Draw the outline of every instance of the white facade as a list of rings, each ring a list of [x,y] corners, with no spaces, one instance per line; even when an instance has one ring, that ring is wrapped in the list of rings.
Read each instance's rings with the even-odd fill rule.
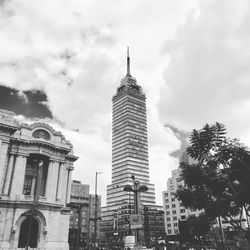
[[[165,227],[165,231],[167,235],[177,235],[179,232],[178,225],[178,221],[181,220],[186,220],[189,216],[193,215],[198,216],[200,212],[198,210],[194,211],[190,210],[191,209],[186,209],[178,199],[176,199],[175,194],[178,188],[178,186],[182,186],[184,185],[184,181],[180,179],[180,170],[179,168],[172,171],[172,177],[168,179],[167,184],[167,190],[163,192],[163,205],[164,213]],[[183,156],[181,160],[179,161],[183,160]]]
[[[57,248],[68,249],[68,240],[69,220],[70,210],[65,205],[70,202],[71,174],[73,169],[73,162],[78,158],[74,156],[72,144],[64,138],[62,134],[56,131],[48,125],[43,123],[35,123],[31,125],[16,123],[14,119],[14,113],[4,110],[0,110],[0,249],[6,249],[21,248],[27,244],[27,234],[28,228],[31,228],[30,247],[48,249]]]

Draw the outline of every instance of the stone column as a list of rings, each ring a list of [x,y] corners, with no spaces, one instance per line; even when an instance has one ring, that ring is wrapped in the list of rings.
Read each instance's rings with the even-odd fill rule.
[[[0,140],[0,193],[2,193],[3,189],[4,181],[7,169],[8,159],[8,146],[9,144]]]
[[[52,185],[53,181],[56,181],[52,178],[54,177],[53,174],[53,161],[50,161],[48,167],[47,178],[46,182],[46,186],[45,195],[47,202],[51,202],[51,192],[53,191],[52,189]]]
[[[66,193],[67,195],[66,200],[66,204],[70,203],[70,199],[71,189],[71,181],[72,175],[72,171],[69,167],[68,172],[69,170],[68,175],[67,185],[68,183],[67,187],[67,191]]]
[[[48,202],[52,203],[56,203],[56,197],[58,180],[59,162],[50,161],[48,168],[47,182],[46,185],[46,197]]]
[[[23,192],[23,188],[25,175],[25,171],[26,167],[27,157],[25,156],[18,155],[16,159],[15,164],[13,170],[13,176],[10,186],[11,184],[10,191],[10,198],[12,199],[16,199],[20,198]]]
[[[65,163],[61,165],[62,167],[62,181],[61,196],[61,200],[64,205],[66,201],[66,195],[67,185],[68,173],[67,166]]]
[[[8,195],[9,193],[10,184],[13,168],[14,164],[14,160],[16,156],[12,155],[11,154],[8,162],[7,169],[6,171],[8,172],[6,174],[4,183],[3,188],[3,194]]]
[[[63,181],[64,167],[63,163],[60,163],[59,166],[58,172],[59,171],[58,175],[57,190],[56,195],[56,199],[57,201],[61,201],[62,199],[62,187],[63,183],[62,185]]]

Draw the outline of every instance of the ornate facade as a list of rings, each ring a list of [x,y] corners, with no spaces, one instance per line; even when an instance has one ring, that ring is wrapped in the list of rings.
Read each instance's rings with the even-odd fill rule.
[[[24,248],[28,246],[33,248],[54,249],[58,248],[63,249],[68,249],[68,238],[70,209],[66,206],[70,201],[71,175],[73,168],[73,162],[78,159],[74,154],[72,145],[61,133],[56,131],[49,125],[42,123],[35,123],[31,125],[23,124],[18,124],[14,119],[14,113],[4,110],[0,110],[0,249]]]

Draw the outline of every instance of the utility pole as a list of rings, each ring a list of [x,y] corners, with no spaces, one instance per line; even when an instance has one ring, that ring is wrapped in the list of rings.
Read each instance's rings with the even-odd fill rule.
[[[97,206],[98,202],[97,201],[98,197],[97,192],[97,178],[98,174],[100,174],[103,172],[96,172],[95,179],[95,206],[94,221],[94,243],[96,246],[97,234],[97,220],[99,219],[97,215],[98,209],[97,211]]]

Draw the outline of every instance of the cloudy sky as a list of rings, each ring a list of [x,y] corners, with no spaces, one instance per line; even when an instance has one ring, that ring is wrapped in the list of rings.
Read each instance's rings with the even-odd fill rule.
[[[50,123],[54,128],[61,131],[74,144],[75,154],[81,158],[75,163],[74,178],[91,185],[90,191],[94,192],[95,171],[103,171],[98,177],[98,192],[102,195],[105,203],[106,185],[111,183],[111,99],[125,74],[126,66],[126,47],[130,45],[131,65],[131,72],[147,94],[149,150],[151,182],[156,184],[157,203],[162,205],[161,192],[166,189],[166,181],[171,175],[171,170],[178,166],[178,151],[182,146],[188,131],[216,121],[224,123],[228,129],[229,136],[239,138],[250,146],[250,4],[248,0],[130,0],[109,0],[105,1],[97,0],[45,0],[41,1],[29,0],[0,0],[0,107],[15,111],[19,120],[28,122],[40,119]]]

